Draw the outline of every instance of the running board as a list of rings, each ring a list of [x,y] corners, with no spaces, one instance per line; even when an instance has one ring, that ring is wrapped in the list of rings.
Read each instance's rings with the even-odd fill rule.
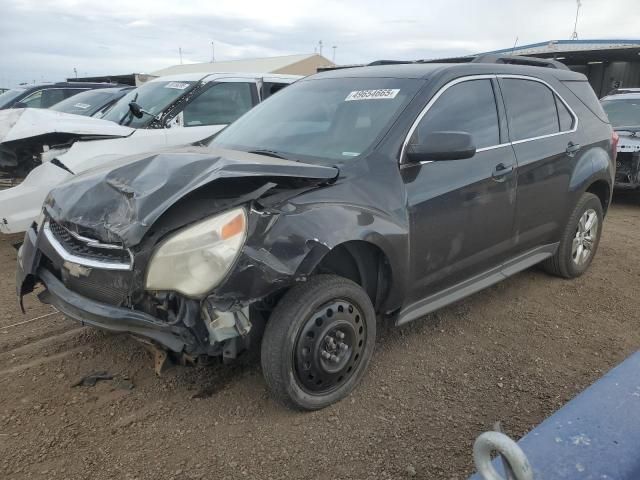
[[[425,298],[401,310],[396,321],[396,325],[401,325],[423,317],[428,314],[495,284],[540,262],[554,255],[558,249],[559,243],[555,243],[536,248],[510,260],[499,266]]]

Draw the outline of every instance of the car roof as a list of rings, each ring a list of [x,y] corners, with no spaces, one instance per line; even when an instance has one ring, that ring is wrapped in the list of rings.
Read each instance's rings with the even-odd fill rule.
[[[587,78],[582,74],[568,70],[534,66],[492,63],[403,63],[398,64],[367,66],[329,70],[313,75],[308,79],[331,78],[357,78],[376,77],[422,79],[445,73],[450,73],[457,76],[487,74],[502,74],[525,75],[543,78],[554,77],[560,80],[574,80],[583,81]]]
[[[639,88],[637,93],[622,93],[609,95],[602,98],[601,101],[610,100],[635,100],[640,99],[640,90]]]
[[[218,72],[214,73],[206,72],[197,72],[193,73],[178,74],[159,77],[152,80],[148,83],[162,81],[194,81],[192,82],[204,81],[208,82],[223,79],[228,79],[251,80],[261,79],[265,81],[276,81],[286,83],[291,83],[303,77],[296,75],[290,75],[267,73],[224,72]]]
[[[102,82],[42,82],[42,83],[23,85],[19,85],[15,88],[27,90],[49,87],[56,88],[67,88],[71,87],[90,88],[105,88],[120,87],[124,87],[127,85],[121,85],[112,83]]]

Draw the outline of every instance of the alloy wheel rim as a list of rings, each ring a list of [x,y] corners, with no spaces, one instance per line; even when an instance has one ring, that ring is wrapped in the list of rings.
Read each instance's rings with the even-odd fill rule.
[[[299,333],[294,352],[294,368],[297,381],[304,390],[312,394],[327,394],[341,387],[351,378],[361,361],[366,342],[367,332],[363,314],[357,305],[347,300],[342,299],[329,302],[320,307],[307,319]]]
[[[598,234],[599,222],[598,215],[594,209],[587,209],[580,218],[572,244],[572,260],[576,265],[581,266],[585,264],[592,256]]]

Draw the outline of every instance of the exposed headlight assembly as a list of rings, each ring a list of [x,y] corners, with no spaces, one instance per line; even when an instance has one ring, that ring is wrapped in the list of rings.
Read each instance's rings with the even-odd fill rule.
[[[197,223],[174,234],[160,244],[153,254],[147,271],[146,282],[146,290],[169,290],[179,292],[189,297],[201,297],[220,283],[233,264],[246,238],[247,224],[247,216],[244,208],[237,208]]]

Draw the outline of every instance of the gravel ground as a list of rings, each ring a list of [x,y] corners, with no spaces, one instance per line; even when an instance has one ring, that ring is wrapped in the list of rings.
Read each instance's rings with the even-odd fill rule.
[[[471,446],[476,436],[500,419],[509,435],[520,437],[640,346],[640,253],[640,196],[617,197],[607,219],[600,250],[590,271],[580,279],[566,282],[533,269],[402,328],[382,327],[368,376],[348,399],[315,413],[295,413],[278,406],[268,396],[259,366],[251,362],[237,366],[171,367],[161,378],[155,375],[150,354],[133,339],[81,327],[30,296],[26,302],[27,314],[22,316],[13,293],[15,252],[6,238],[0,239],[0,448],[0,479],[101,479],[160,479],[305,478],[332,479],[439,478],[462,479],[472,472]],[[91,387],[72,387],[86,373],[107,371],[115,377]]]

